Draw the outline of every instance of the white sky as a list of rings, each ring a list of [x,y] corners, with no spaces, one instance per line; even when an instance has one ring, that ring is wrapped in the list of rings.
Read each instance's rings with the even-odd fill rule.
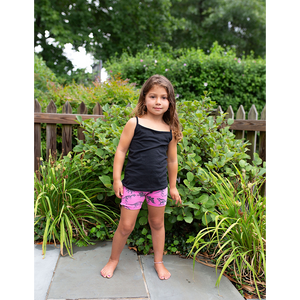
[[[84,48],[83,47],[79,47],[79,51],[72,50],[72,44],[70,43],[66,43],[64,51],[64,55],[70,60],[71,60],[74,66],[74,71],[78,68],[86,68],[87,73],[92,73],[92,66],[94,63],[94,58],[91,54],[87,54]],[[106,70],[102,67],[101,74],[101,80],[102,82],[106,80],[107,78],[107,74]],[[39,46],[35,47],[35,51],[37,54],[41,50]]]

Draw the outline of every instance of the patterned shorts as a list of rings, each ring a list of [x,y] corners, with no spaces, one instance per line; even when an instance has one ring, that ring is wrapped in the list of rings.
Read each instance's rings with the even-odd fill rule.
[[[147,204],[152,206],[161,207],[165,206],[167,202],[168,188],[168,186],[164,189],[151,192],[143,191],[134,191],[130,190],[124,186],[123,187],[123,195],[121,199],[121,205],[130,210],[136,210],[141,208],[146,196],[146,198]]]

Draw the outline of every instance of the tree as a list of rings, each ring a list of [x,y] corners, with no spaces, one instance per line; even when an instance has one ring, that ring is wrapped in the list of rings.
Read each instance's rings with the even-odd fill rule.
[[[125,0],[76,0],[72,1],[64,0],[35,0],[35,46],[40,46],[42,50],[40,55],[49,67],[58,75],[63,75],[73,70],[73,66],[63,53],[65,43],[71,43],[76,51],[81,46],[85,48],[87,53],[92,53],[96,59],[100,59],[104,61],[112,55],[120,56],[124,50],[134,55],[138,52],[143,51],[146,47],[159,46],[165,51],[171,48],[175,49],[195,47],[199,47],[205,50],[209,50],[215,40],[221,45],[235,46],[237,55],[244,53],[249,54],[252,49],[256,55],[265,56],[265,0],[259,0]]]
[[[106,0],[102,1],[82,0],[71,1],[63,0],[35,0],[35,46],[40,45],[42,48],[41,55],[51,69],[57,73],[63,74],[73,69],[73,64],[63,55],[63,51],[65,43],[71,43],[76,51],[81,46],[85,47],[86,51],[93,54],[97,59],[101,59],[105,61],[109,56],[117,54],[121,55],[123,50],[129,50],[133,55],[151,45],[160,45],[163,49],[167,49],[172,36],[172,25],[174,21],[170,14],[170,10],[171,4],[170,0],[161,0],[157,1],[147,0]]]
[[[174,31],[171,44],[174,48],[180,45],[187,48],[194,47],[199,47],[207,52],[215,40],[222,46],[232,46],[236,48],[236,53],[241,56],[243,52],[248,55],[253,50],[256,56],[265,57],[266,45],[265,41],[266,31],[266,9],[264,0],[172,0],[171,14],[176,18],[181,18],[183,26]]]

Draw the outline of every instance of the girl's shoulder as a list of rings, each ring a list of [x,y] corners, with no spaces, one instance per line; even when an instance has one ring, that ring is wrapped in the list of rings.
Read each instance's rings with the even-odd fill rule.
[[[134,118],[130,118],[127,122],[124,128],[125,129],[134,130],[136,126],[137,122],[136,117],[132,117]]]
[[[135,126],[137,124],[137,120],[136,117],[133,117],[128,120],[126,125],[129,124],[131,126]]]

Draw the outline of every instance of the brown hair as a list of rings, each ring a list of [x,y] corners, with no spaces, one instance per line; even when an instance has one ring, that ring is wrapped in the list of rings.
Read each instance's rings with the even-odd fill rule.
[[[145,82],[141,89],[139,99],[134,111],[134,115],[138,117],[142,116],[146,113],[145,108],[145,96],[154,85],[158,85],[163,87],[167,90],[169,105],[169,109],[164,113],[163,118],[164,122],[169,125],[177,142],[179,142],[182,138],[181,126],[179,120],[176,110],[176,101],[173,87],[171,83],[167,78],[162,75],[153,75]]]

